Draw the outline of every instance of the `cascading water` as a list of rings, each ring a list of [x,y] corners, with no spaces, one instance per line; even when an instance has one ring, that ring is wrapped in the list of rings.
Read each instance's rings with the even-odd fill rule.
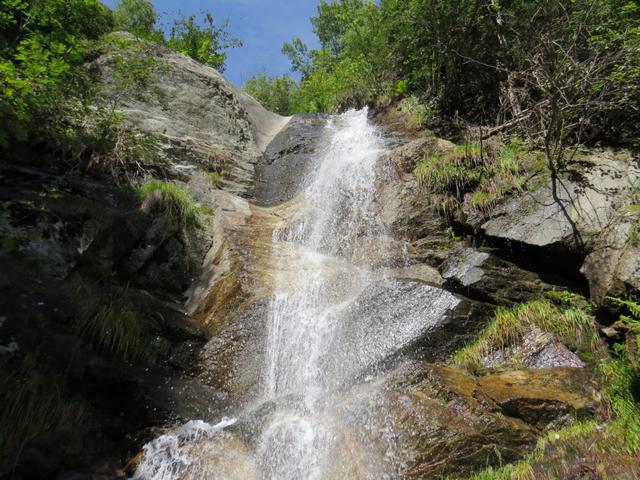
[[[231,427],[235,420],[224,420],[216,426],[191,422],[178,430],[158,438],[145,447],[146,454],[133,478],[158,480],[239,479],[290,480],[340,478],[395,478],[393,427],[386,418],[375,426],[366,409],[348,413],[346,422],[339,394],[356,385],[368,387],[378,364],[426,332],[436,319],[456,304],[457,300],[447,293],[420,282],[406,283],[387,276],[388,269],[378,266],[374,259],[385,258],[388,241],[376,201],[377,174],[385,142],[368,119],[366,110],[347,112],[328,121],[314,167],[309,172],[305,189],[295,200],[299,214],[293,221],[285,221],[272,232],[275,285],[268,309],[261,394],[242,412],[237,412],[238,424]],[[377,447],[370,445],[370,434],[380,441]]]
[[[339,367],[327,355],[335,339],[341,311],[345,301],[361,291],[371,273],[353,265],[359,254],[357,238],[368,236],[381,228],[374,211],[376,164],[382,148],[382,141],[374,127],[368,122],[366,110],[349,112],[330,121],[328,125],[328,142],[320,153],[317,166],[310,176],[311,180],[301,199],[307,204],[305,217],[296,224],[274,232],[274,243],[284,242],[299,250],[301,261],[307,263],[306,270],[313,273],[297,282],[294,289],[276,284],[276,293],[271,304],[267,342],[267,370],[264,400],[273,400],[288,395],[300,397],[302,406],[295,410],[281,412],[264,431],[260,439],[259,452],[264,477],[271,479],[321,479],[330,453],[332,432],[319,419],[326,393],[330,391],[335,369]],[[337,270],[350,272],[345,282],[335,274]]]

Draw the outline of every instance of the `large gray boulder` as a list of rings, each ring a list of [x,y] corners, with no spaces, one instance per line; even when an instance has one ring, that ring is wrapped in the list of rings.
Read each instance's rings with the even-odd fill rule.
[[[596,150],[586,154],[579,154],[580,167],[574,174],[582,177],[550,179],[541,189],[514,197],[500,205],[492,212],[489,220],[478,226],[489,236],[539,247],[562,245],[584,252],[588,251],[592,248],[594,239],[612,220],[619,208],[626,203],[634,181],[640,176],[640,170],[629,151]]]
[[[592,298],[598,302],[602,302],[607,295],[620,295],[632,290],[640,289],[640,244],[638,228],[638,217],[636,212],[623,210],[614,221],[601,232],[592,251],[587,257],[583,266],[582,271],[588,279]]]
[[[290,119],[267,111],[253,98],[240,91],[215,70],[162,46],[148,44],[150,51],[158,65],[148,87],[148,95],[122,96],[117,105],[117,110],[124,114],[127,125],[143,133],[156,136],[163,156],[178,173],[189,174],[198,169],[222,173],[224,189],[242,196],[252,196],[254,180],[254,167],[270,141]],[[95,61],[108,88],[113,85],[113,72],[112,57],[108,53]],[[133,42],[141,42],[129,34],[116,34]]]

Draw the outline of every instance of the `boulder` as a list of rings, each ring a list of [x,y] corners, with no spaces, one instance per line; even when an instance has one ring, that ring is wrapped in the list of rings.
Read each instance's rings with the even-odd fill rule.
[[[602,232],[598,237],[592,251],[587,257],[581,271],[588,278],[591,296],[596,302],[602,303],[606,295],[616,296],[624,294],[632,290],[640,290],[640,245],[638,237],[638,216],[632,212],[623,212],[609,225]]]
[[[441,273],[447,287],[472,298],[479,299],[500,305],[524,302],[536,297],[551,287],[542,281],[536,273],[522,269],[507,261],[495,256],[488,252],[467,247],[463,247],[452,252],[448,259],[440,266]]]
[[[483,358],[483,365],[487,368],[494,368],[506,365],[520,365],[526,368],[535,369],[562,368],[585,368],[586,364],[577,355],[567,348],[555,334],[545,331],[530,325],[520,341],[504,349],[495,352]]]
[[[222,174],[224,189],[242,196],[252,196],[254,183],[254,167],[269,142],[290,119],[269,112],[251,97],[241,92],[215,70],[160,45],[148,44],[149,53],[158,64],[145,95],[121,98],[117,109],[124,114],[127,125],[139,131],[156,137],[162,154],[177,174],[192,174],[199,170],[217,171]],[[113,68],[110,55],[106,54],[94,62],[101,73],[103,82],[109,89],[113,83]],[[133,42],[141,42],[126,32],[114,34]]]
[[[542,187],[537,190],[513,197],[502,203],[491,212],[489,220],[473,226],[479,228],[488,236],[540,247],[562,246],[566,249],[571,249],[585,253],[591,250],[596,235],[608,225],[620,207],[627,203],[632,184],[640,175],[640,171],[634,161],[630,151],[594,150],[587,154],[579,153],[575,159],[577,165],[572,177],[566,176],[550,180]]]

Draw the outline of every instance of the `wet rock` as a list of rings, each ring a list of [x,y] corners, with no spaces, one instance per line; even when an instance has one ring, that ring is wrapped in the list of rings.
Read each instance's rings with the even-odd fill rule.
[[[266,149],[262,158],[256,168],[256,184],[255,197],[257,204],[265,206],[273,206],[291,199],[304,187],[307,174],[313,167],[313,162],[316,157],[315,153],[323,135],[328,116],[317,114],[307,114],[293,116],[288,124],[278,133]]]
[[[487,252],[477,250],[470,248],[461,248],[453,252],[444,264],[440,268],[442,275],[446,282],[447,287],[471,297],[498,304],[508,304],[524,302],[536,297],[551,287],[543,282],[536,273],[524,270],[509,262],[501,259]]]
[[[589,413],[591,408],[591,395],[587,386],[590,377],[580,370],[521,371],[478,379],[460,370],[446,366],[421,363],[409,363],[401,366],[384,376],[354,389],[347,394],[341,406],[342,421],[346,425],[353,425],[349,418],[362,416],[367,419],[364,430],[352,436],[369,450],[376,449],[387,452],[391,447],[395,454],[389,454],[386,460],[402,478],[440,478],[446,476],[466,476],[472,471],[512,461],[523,455],[535,442],[536,430],[571,423],[571,415]]]

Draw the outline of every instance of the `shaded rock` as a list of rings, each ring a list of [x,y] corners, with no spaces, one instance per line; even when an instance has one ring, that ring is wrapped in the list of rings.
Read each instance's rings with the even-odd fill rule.
[[[587,365],[574,353],[567,348],[555,334],[542,330],[532,325],[518,343],[503,350],[499,350],[483,359],[483,365],[487,368],[494,368],[505,364],[514,365],[521,365],[527,368],[536,369],[559,368],[583,368]]]
[[[543,282],[536,273],[524,270],[509,262],[501,259],[487,252],[477,250],[470,248],[464,248],[454,251],[440,268],[443,277],[446,281],[447,287],[471,297],[498,304],[507,304],[524,302],[538,296],[544,291],[552,287]]]
[[[521,242],[530,245],[546,247],[561,244],[568,248],[586,252],[592,248],[594,237],[609,224],[618,208],[627,202],[627,197],[631,187],[631,182],[638,178],[640,173],[630,153],[626,151],[599,150],[578,156],[577,160],[586,165],[579,170],[584,176],[580,178],[561,178],[554,181],[550,180],[542,188],[505,201],[492,211],[489,220],[476,226],[480,228],[489,236]]]
[[[638,234],[638,217],[633,212],[620,215],[602,231],[595,243],[593,250],[587,257],[581,270],[589,281],[591,297],[600,304],[607,295],[613,296],[624,295],[627,291],[640,289],[640,245],[637,238]]]
[[[288,124],[278,133],[266,149],[262,158],[256,168],[256,184],[255,197],[257,204],[265,206],[272,206],[286,201],[294,197],[304,187],[307,173],[312,168],[316,154],[316,150],[323,135],[328,116],[317,114],[307,114],[293,116]]]

